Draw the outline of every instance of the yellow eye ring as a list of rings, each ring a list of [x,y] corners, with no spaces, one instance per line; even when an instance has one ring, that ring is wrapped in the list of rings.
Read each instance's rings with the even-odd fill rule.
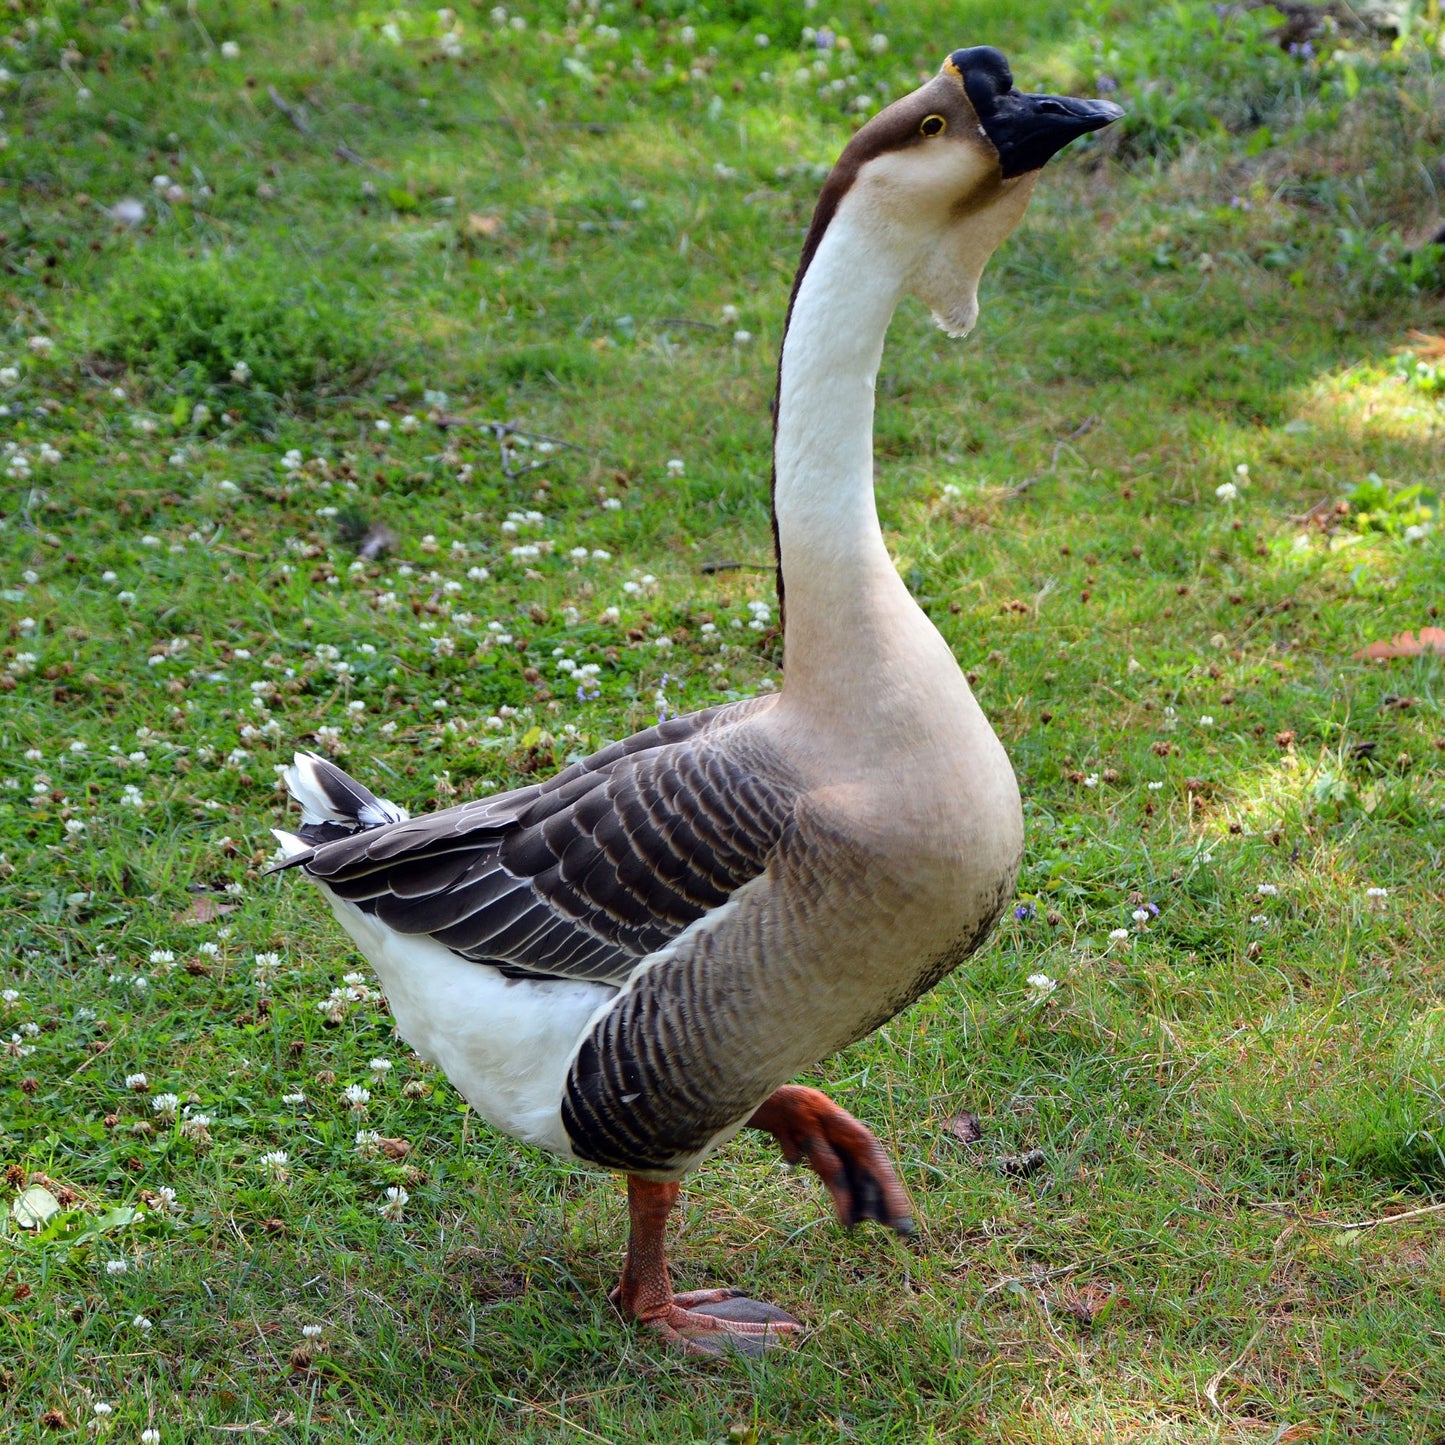
[[[923,119],[920,125],[919,130],[922,135],[929,137],[940,135],[947,129],[947,122],[945,117],[937,114],[931,114]]]

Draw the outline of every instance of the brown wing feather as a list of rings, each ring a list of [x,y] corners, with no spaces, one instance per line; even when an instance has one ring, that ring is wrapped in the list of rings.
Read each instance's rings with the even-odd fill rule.
[[[400,933],[431,935],[464,956],[514,973],[623,981],[639,957],[657,949],[761,872],[791,818],[800,789],[792,774],[743,722],[772,699],[755,699],[669,721],[600,751],[545,783],[320,845],[296,860],[308,873]]]

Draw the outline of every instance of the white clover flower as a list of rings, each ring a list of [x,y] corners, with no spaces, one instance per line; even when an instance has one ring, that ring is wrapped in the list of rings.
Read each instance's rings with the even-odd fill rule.
[[[378,1211],[385,1219],[395,1222],[400,1222],[403,1216],[404,1209],[409,1200],[409,1195],[403,1187],[393,1186],[386,1189],[385,1202],[378,1207]]]
[[[106,1272],[111,1275],[119,1275],[128,1272],[129,1266],[128,1262],[124,1259],[114,1259],[106,1262],[105,1267]]]
[[[1277,896],[1279,890],[1277,886],[1269,883],[1262,883],[1257,885],[1256,892],[1259,897],[1272,897]]]
[[[307,1096],[302,1092],[283,1095],[281,1099],[282,1103],[289,1106],[297,1106],[304,1105],[307,1101]]]
[[[734,342],[739,345],[745,345],[750,343],[753,339],[753,333],[744,329],[739,329],[734,332],[733,337]]]
[[[327,1021],[333,1025],[342,1023],[348,1010],[350,1001],[347,989],[333,989],[326,999],[319,1001],[315,1006]]]
[[[220,52],[223,58],[230,60],[239,58],[241,51],[239,44],[233,40],[223,41],[220,47]]]
[[[1239,495],[1238,487],[1232,482],[1225,482],[1216,488],[1215,494],[1218,499],[1227,503],[1236,500]]]
[[[1200,717],[1199,722],[1200,726],[1205,727],[1212,727],[1216,721],[1212,715],[1205,714]]]
[[[355,1145],[357,1154],[363,1158],[373,1158],[378,1153],[381,1135],[375,1130],[362,1129],[355,1134]]]
[[[98,1417],[104,1417],[110,1415],[114,1409],[108,1402],[102,1401],[96,1401],[93,1405],[93,1413]]]
[[[1374,900],[1385,900],[1388,896],[1388,890],[1383,887],[1373,886],[1365,889],[1365,894],[1366,898]]]
[[[159,1430],[153,1427],[145,1429],[141,1432],[140,1439],[141,1445],[160,1445],[161,1435]]]
[[[353,1112],[362,1112],[371,1099],[370,1092],[361,1085],[353,1084],[343,1091],[342,1098]]]
[[[180,1207],[176,1192],[171,1186],[158,1186],[152,1191],[156,1200],[165,1212],[179,1212]]]
[[[683,459],[677,458],[671,458],[666,464],[666,469],[670,477],[682,477],[685,473],[685,463]]]
[[[86,824],[82,821],[78,819],[68,819],[65,824],[65,830],[68,835],[72,837],[78,836],[86,832]]]
[[[147,1075],[143,1072],[125,1075],[124,1083],[127,1089],[134,1092],[146,1092],[149,1088],[149,1081]]]
[[[379,1085],[384,1081],[386,1076],[393,1068],[392,1062],[384,1058],[373,1058],[368,1065],[373,1076],[373,1082]]]
[[[1148,924],[1152,916],[1148,910],[1144,908],[1136,908],[1131,915],[1135,923],[1142,927]]]
[[[1116,928],[1110,931],[1109,936],[1110,941],[1118,942],[1127,941],[1131,936],[1128,929],[1122,928]]]
[[[188,1113],[180,1120],[179,1131],[182,1136],[196,1143],[204,1143],[209,1141],[209,1127],[213,1121],[210,1115],[198,1112]]]
[[[301,1327],[301,1334],[304,1339],[315,1339],[320,1337],[324,1331],[324,1326],[320,1324],[306,1324]]]
[[[1058,988],[1058,981],[1043,973],[1035,973],[1028,976],[1026,981],[1029,988],[1040,1000],[1047,997]]]
[[[33,354],[42,357],[48,356],[53,352],[54,342],[50,337],[35,335],[27,339],[27,346]]]
[[[175,1119],[180,1105],[180,1098],[175,1093],[162,1093],[153,1098],[151,1106],[154,1113],[167,1121]]]
[[[286,1150],[273,1150],[266,1152],[260,1156],[259,1162],[271,1175],[275,1179],[279,1181],[286,1179],[289,1156]]]
[[[153,1328],[153,1323],[149,1318],[144,1315],[136,1315],[132,1321],[132,1327],[143,1333],[149,1333]]]
[[[392,429],[392,424],[388,419],[380,418],[373,421],[374,428],[378,434],[384,436],[390,433]]]

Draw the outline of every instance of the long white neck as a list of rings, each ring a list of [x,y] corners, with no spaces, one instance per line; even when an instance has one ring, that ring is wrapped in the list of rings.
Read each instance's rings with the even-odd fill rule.
[[[875,383],[886,331],[904,285],[904,261],[890,249],[888,234],[876,235],[850,217],[845,203],[825,232],[796,295],[782,353],[775,446],[775,507],[785,597],[784,696],[831,706],[849,699],[850,712],[859,706],[858,690],[920,660],[919,651],[957,671],[941,639],[911,598],[889,558],[878,520],[873,487],[872,431]]]

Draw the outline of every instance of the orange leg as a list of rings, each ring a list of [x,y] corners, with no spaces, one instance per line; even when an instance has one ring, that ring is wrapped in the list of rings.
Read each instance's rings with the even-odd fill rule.
[[[777,1308],[745,1297],[741,1291],[727,1288],[673,1294],[665,1254],[665,1223],[681,1188],[677,1182],[657,1183],[628,1175],[630,1233],[621,1280],[610,1296],[613,1304],[657,1333],[671,1346],[693,1356],[718,1357],[732,1352],[759,1356],[768,1346],[781,1343],[784,1335],[801,1329],[800,1323]]]
[[[867,1127],[815,1089],[799,1086],[785,1086],[777,1090],[751,1117],[749,1124],[774,1135],[789,1163],[805,1160],[819,1174],[833,1198],[840,1221],[847,1227],[871,1218],[907,1236],[915,1232],[911,1205],[882,1146]]]

